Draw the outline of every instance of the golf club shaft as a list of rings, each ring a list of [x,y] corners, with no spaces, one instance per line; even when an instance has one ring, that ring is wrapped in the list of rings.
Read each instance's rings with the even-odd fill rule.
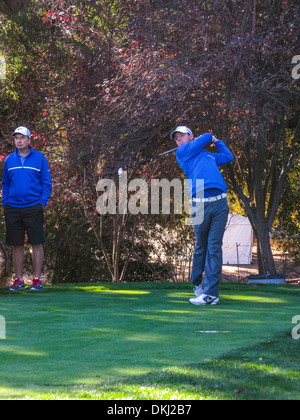
[[[131,169],[135,167],[146,163],[150,161],[163,156],[176,151],[179,148],[175,148],[175,149],[170,150],[160,154],[144,160],[137,163],[131,166],[128,166],[122,169]]]

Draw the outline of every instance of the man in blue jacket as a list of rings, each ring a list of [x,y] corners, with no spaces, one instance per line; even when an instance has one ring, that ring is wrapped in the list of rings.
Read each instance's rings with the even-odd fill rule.
[[[28,241],[32,246],[32,251],[34,271],[34,278],[31,286],[31,290],[41,290],[42,286],[41,277],[44,253],[43,249],[44,237],[43,225],[44,217],[43,211],[50,197],[52,188],[51,176],[48,163],[44,155],[31,147],[31,132],[25,127],[18,127],[12,135],[14,137],[16,148],[15,152],[9,155],[5,162],[2,183],[2,202],[4,209],[6,224],[6,240],[7,244],[13,246],[13,252],[16,278],[10,289],[14,291],[25,289],[25,284],[23,280],[24,247],[25,233],[27,233]]]
[[[227,200],[227,186],[218,167],[234,160],[231,153],[222,140],[218,140],[211,133],[206,133],[195,139],[191,130],[185,126],[179,126],[171,134],[171,138],[176,141],[178,148],[176,154],[177,160],[189,181],[189,189],[193,200],[194,214],[194,227],[196,239],[193,262],[192,281],[194,288],[195,298],[190,299],[190,303],[196,305],[219,305],[219,287],[222,271],[222,245],[229,212]],[[203,149],[212,141],[220,153],[211,153]]]

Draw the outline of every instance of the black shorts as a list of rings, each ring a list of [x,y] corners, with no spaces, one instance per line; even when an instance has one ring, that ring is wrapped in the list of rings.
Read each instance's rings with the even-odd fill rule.
[[[18,208],[7,205],[4,208],[6,227],[6,241],[7,245],[18,246],[24,245],[25,239],[25,232],[27,233],[28,239],[28,243],[32,245],[38,245],[45,242],[43,225],[44,221],[44,213],[42,204],[38,204],[33,206],[22,208]]]

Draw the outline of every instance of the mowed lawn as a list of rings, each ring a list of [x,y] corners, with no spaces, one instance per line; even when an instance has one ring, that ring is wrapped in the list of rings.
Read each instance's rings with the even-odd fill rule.
[[[272,286],[256,287],[245,285],[223,284],[220,298],[223,303],[219,306],[196,307],[189,304],[188,299],[192,296],[191,285],[172,283],[137,283],[117,284],[105,283],[90,285],[48,286],[40,294],[29,291],[13,293],[4,288],[0,288],[0,315],[6,320],[6,339],[0,340],[0,398],[37,397],[53,398],[61,396],[73,398],[93,395],[90,389],[102,389],[96,397],[134,398],[134,392],[127,394],[119,384],[128,384],[133,380],[137,397],[154,398],[202,398],[201,393],[180,393],[180,379],[183,369],[189,370],[196,366],[199,371],[205,371],[205,367],[227,354],[231,360],[237,355],[237,359],[241,359],[241,349],[274,343],[280,337],[279,343],[286,341],[292,347],[291,354],[284,354],[285,361],[293,363],[294,354],[300,355],[300,340],[293,340],[291,334],[293,326],[292,319],[300,313],[300,288]],[[139,387],[145,389],[147,383],[156,383],[163,371],[163,389],[168,389],[168,377],[178,391],[167,396],[165,392],[144,394],[138,393]],[[299,377],[291,364],[292,396],[296,397]],[[242,397],[245,389],[238,387],[234,395]],[[263,357],[257,355],[258,363],[263,364]],[[274,344],[274,358],[279,357]],[[103,387],[109,388],[109,394],[105,394]],[[256,371],[254,367],[252,373],[255,380]],[[213,387],[220,387],[213,382]]]

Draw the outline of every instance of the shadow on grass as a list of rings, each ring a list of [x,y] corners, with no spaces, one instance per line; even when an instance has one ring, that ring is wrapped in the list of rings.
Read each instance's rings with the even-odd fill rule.
[[[22,389],[28,388],[28,394],[32,397],[38,393],[48,398],[52,397],[112,399],[118,398],[149,399],[246,398],[267,399],[292,398],[296,395],[299,384],[299,343],[286,336],[273,342],[274,335],[287,329],[292,315],[299,306],[300,289],[291,288],[252,288],[248,286],[224,285],[222,292],[224,304],[219,307],[198,308],[186,303],[192,288],[187,284],[160,284],[147,283],[79,285],[46,287],[41,293],[33,294],[30,290],[16,294],[1,289],[0,314],[7,317],[7,340],[2,342],[0,347],[2,386],[13,395],[25,395]],[[194,331],[207,329],[224,329],[233,332],[227,335],[201,336]],[[271,339],[261,346],[234,351],[219,359],[213,359],[233,348],[237,349],[263,339]],[[187,366],[193,360],[201,363]]]
[[[205,361],[199,364],[170,368],[160,372],[150,372],[146,375],[124,378],[120,381],[112,381],[95,389],[90,393],[86,388],[85,398],[94,398],[105,399],[113,394],[126,399],[159,399],[166,400],[178,399],[195,400],[199,399],[282,400],[298,400],[300,396],[300,341],[292,339],[290,333],[278,335],[274,340],[261,343],[226,354],[217,359]],[[77,398],[80,398],[81,393],[78,389]]]
[[[300,400],[300,375],[299,371],[300,359],[300,341],[292,339],[290,333],[277,335],[272,341],[263,342],[227,353],[215,359],[206,360],[201,363],[169,368],[162,371],[149,372],[142,375],[119,378],[118,380],[103,381],[98,385],[90,385],[51,387],[42,387],[38,390],[28,389],[28,394],[23,390],[13,389],[9,390],[11,398],[54,399],[65,399],[128,400],[189,400],[193,401],[206,399],[211,400],[217,399],[224,400]]]

